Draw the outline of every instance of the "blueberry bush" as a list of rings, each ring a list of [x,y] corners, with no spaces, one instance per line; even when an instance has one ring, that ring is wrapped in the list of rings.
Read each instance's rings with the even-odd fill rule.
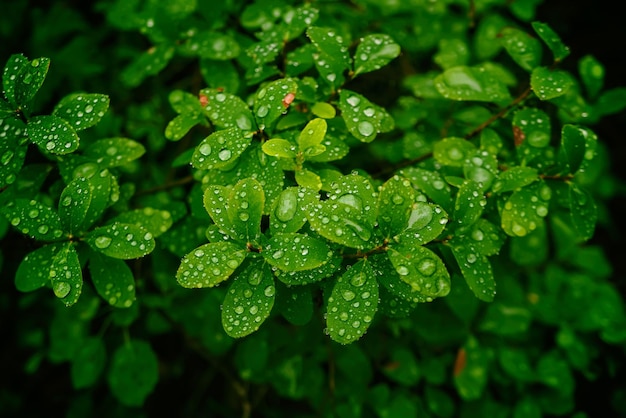
[[[0,388],[0,415],[49,413],[70,417],[94,416],[389,417],[492,417],[593,416],[585,389],[625,372],[626,312],[605,247],[595,239],[596,229],[611,226],[610,200],[623,189],[609,167],[611,153],[594,128],[626,107],[626,87],[605,87],[605,65],[589,54],[568,65],[571,50],[549,23],[536,18],[541,0],[424,0],[284,1],[100,0],[89,6],[61,2],[46,6],[13,1],[0,21],[2,37],[22,36],[20,51],[4,44],[0,120],[0,262],[4,281],[0,308],[12,326],[5,333],[19,359],[11,374],[24,384]],[[626,384],[612,383],[600,403],[615,416],[626,414]],[[33,26],[25,33],[18,16],[28,16]]]

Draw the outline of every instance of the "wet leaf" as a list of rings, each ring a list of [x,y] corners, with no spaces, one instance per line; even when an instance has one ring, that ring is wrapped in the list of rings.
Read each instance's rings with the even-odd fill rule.
[[[240,52],[240,47],[236,40],[229,36],[217,32],[209,31],[197,31],[194,35],[187,39],[187,41],[181,46],[181,50],[187,54],[200,56],[201,58],[217,60],[228,60],[236,58]]]
[[[468,401],[477,399],[481,397],[485,388],[487,382],[489,361],[489,354],[487,350],[479,345],[478,341],[475,338],[471,337],[461,348],[460,346],[457,356],[454,373],[454,383],[461,398]]]
[[[120,76],[123,83],[130,87],[136,87],[148,76],[156,75],[164,69],[175,54],[175,47],[168,43],[163,43],[152,47],[136,58],[122,71]]]
[[[354,76],[365,73],[377,70],[386,65],[400,54],[401,50],[400,46],[388,35],[384,34],[371,34],[361,38],[357,47],[354,58]]]
[[[15,285],[18,291],[25,292],[31,292],[47,285],[50,279],[49,273],[55,256],[61,248],[61,244],[49,244],[28,253],[20,263],[15,274]]]
[[[486,199],[478,183],[470,180],[464,180],[457,193],[455,206],[454,217],[457,225],[464,227],[470,226],[480,218],[487,203]]]
[[[73,386],[76,390],[92,386],[96,383],[103,371],[106,364],[106,349],[102,338],[96,337],[90,337],[85,340],[72,359],[70,372]]]
[[[307,206],[317,203],[319,196],[313,189],[301,187],[289,187],[282,191],[272,206],[270,214],[270,230],[273,235],[279,232],[289,233],[287,232],[297,232],[307,222]]]
[[[71,306],[77,302],[82,290],[83,281],[81,265],[74,244],[69,242],[63,244],[54,257],[49,272],[49,278],[52,285],[52,289],[56,297],[60,299],[67,306]]]
[[[596,222],[598,218],[597,208],[594,200],[591,194],[574,183],[569,183],[569,205],[571,221],[578,235],[579,239],[584,240],[590,239],[594,233]]]
[[[434,240],[443,232],[448,221],[448,215],[440,206],[423,202],[416,202],[412,205],[406,229],[403,232],[393,237],[394,241],[401,243],[406,246],[418,246],[423,245]]]
[[[285,158],[292,159],[296,158],[296,146],[287,140],[278,138],[274,138],[267,141],[263,143],[262,147],[263,151],[268,155],[280,158]]]
[[[317,155],[325,151],[325,147],[321,145],[327,130],[327,124],[325,120],[320,118],[316,118],[307,123],[307,124],[300,133],[298,137],[298,143],[300,151],[302,152],[305,158]]]
[[[180,285],[187,288],[192,288],[213,287],[230,277],[235,270],[243,261],[246,255],[246,251],[238,245],[228,242],[216,242],[202,245],[184,256],[176,273],[176,277]]]
[[[415,198],[415,192],[409,180],[405,178],[395,175],[382,185],[379,191],[378,210],[379,211],[378,222],[379,227],[386,239],[398,234],[407,228],[413,205]]]
[[[255,131],[256,127],[252,113],[246,103],[240,98],[232,93],[224,92],[217,87],[212,89],[204,89],[199,92],[200,103],[207,102],[204,106],[206,114],[215,126],[222,129],[237,128],[245,132]]]
[[[476,182],[483,193],[489,190],[496,176],[499,172],[499,164],[496,155],[485,150],[477,150],[474,154],[470,154],[463,164],[463,173],[466,179]]]
[[[348,48],[341,36],[336,34],[335,29],[324,27],[309,27],[306,33],[315,47],[317,51],[313,56],[316,68],[324,80],[332,86],[342,86],[345,80],[343,73],[351,67],[351,61]]]
[[[281,282],[277,282],[278,289],[276,302],[276,306],[284,318],[290,323],[294,325],[301,326],[305,325],[310,322],[313,315],[313,299],[311,289],[306,286],[291,286],[293,287],[280,286]]]
[[[338,278],[328,299],[327,313],[326,320],[328,333],[333,340],[342,344],[348,344],[360,339],[370,326],[378,307],[378,284],[367,260],[360,260]]]
[[[168,211],[156,209],[149,207],[141,209],[131,210],[122,213],[115,217],[112,221],[128,224],[132,224],[143,227],[155,237],[155,238],[166,232],[172,225],[173,221],[171,213]]]
[[[42,86],[49,68],[50,62],[49,58],[42,57],[40,58],[35,58],[27,64],[23,65],[17,74],[14,84],[15,100],[17,105],[22,106],[27,106]]]
[[[268,317],[274,305],[276,291],[272,274],[264,263],[251,263],[246,269],[235,277],[228,289],[222,307],[222,322],[224,329],[228,335],[234,338],[240,338],[255,332]]]
[[[605,72],[604,66],[594,57],[590,55],[586,55],[579,60],[578,64],[578,68],[581,79],[587,91],[587,93],[591,98],[595,98],[602,89],[604,84]]]
[[[387,132],[393,129],[393,120],[389,114],[383,108],[372,103],[365,97],[352,91],[343,88],[340,93],[339,107],[342,117],[345,122],[349,132],[356,138],[363,142],[370,142],[374,140],[378,133]]]
[[[10,223],[14,227],[23,234],[40,241],[53,241],[62,238],[63,234],[60,217],[52,208],[37,201],[20,198],[16,198],[4,206],[0,209],[3,214]]]
[[[88,212],[91,205],[93,194],[93,186],[89,179],[83,177],[79,177],[71,181],[61,194],[59,201],[58,213],[64,228],[71,234],[76,234],[88,227],[85,223]]]
[[[265,198],[263,189],[258,181],[250,178],[239,181],[230,191],[227,204],[227,213],[234,233],[233,238],[250,242],[255,241],[260,235],[260,230],[261,218],[264,210]]]
[[[505,236],[501,230],[495,225],[484,218],[480,218],[472,225],[470,230],[460,236],[455,237],[455,240],[467,240],[467,244],[464,243],[459,245],[473,246],[476,249],[478,253],[487,256],[498,254],[505,240]]]
[[[76,93],[68,95],[61,99],[54,109],[53,115],[63,118],[70,123],[74,130],[79,131],[93,126],[97,124],[108,110],[109,104],[109,96],[102,94],[92,94]]]
[[[404,301],[414,303],[420,303],[432,301],[432,297],[424,295],[414,287],[400,278],[399,274],[395,273],[396,269],[386,255],[375,255],[370,258],[372,269],[379,284],[392,295]]]
[[[522,237],[534,230],[548,213],[548,207],[552,192],[550,188],[542,181],[530,185],[515,192],[511,195],[503,206],[501,212],[501,225],[507,235]]]
[[[542,148],[548,146],[551,140],[551,125],[550,118],[546,113],[539,109],[533,108],[525,108],[515,112],[512,124],[515,138],[515,143],[516,147],[529,146],[536,148]]]
[[[429,197],[433,201],[442,207],[447,212],[453,212],[453,205],[452,192],[450,187],[441,176],[438,172],[415,167],[412,167],[407,169],[402,170],[399,174],[407,178]]]
[[[271,127],[274,122],[282,115],[286,112],[289,106],[285,100],[288,95],[297,95],[298,86],[294,79],[287,78],[274,81],[265,86],[261,87],[257,92],[254,103],[254,115],[260,129],[264,130]]]
[[[531,87],[540,100],[546,100],[553,99],[566,94],[573,84],[571,76],[566,72],[558,70],[552,70],[546,67],[537,67],[532,71],[531,78]]]
[[[433,153],[435,159],[444,165],[460,167],[462,166],[468,157],[476,152],[476,147],[470,142],[462,138],[456,137],[447,137],[435,143]]]
[[[585,158],[586,146],[588,132],[586,129],[573,125],[567,124],[562,126],[561,137],[561,143],[560,154],[568,173],[574,174],[578,171]]]
[[[216,131],[204,139],[196,148],[192,157],[192,165],[196,168],[203,170],[207,170],[224,167],[234,162],[246,149],[250,145],[251,137],[247,136],[238,128],[233,127],[225,130]]]
[[[499,14],[490,14],[479,20],[473,42],[476,53],[478,59],[485,60],[492,58],[501,50],[502,46],[498,40],[498,36],[502,29],[507,26],[508,21]]]
[[[26,136],[26,126],[21,120],[14,118],[10,118],[4,119],[0,118],[0,189],[14,182],[23,165],[27,153]]]
[[[91,247],[95,251],[113,258],[124,259],[132,259],[142,257],[153,251],[155,244],[153,235],[143,227],[137,225],[115,222],[112,224],[97,228],[89,232],[86,237],[86,241]]]
[[[491,302],[495,296],[496,290],[496,286],[491,264],[486,256],[481,254],[476,246],[468,240],[457,240],[452,239],[450,243],[453,254],[458,264],[467,284],[477,298],[487,302]]]
[[[449,99],[463,101],[480,101],[497,102],[509,100],[511,96],[506,86],[501,79],[497,77],[482,67],[457,66],[448,69],[434,79],[434,83],[436,88],[442,96]]]
[[[265,260],[271,265],[285,271],[297,271],[314,269],[325,263],[329,257],[330,250],[324,241],[309,236],[304,234],[290,233],[277,233],[269,239],[263,248],[262,254]]]
[[[498,361],[504,371],[509,375],[519,381],[524,382],[529,382],[535,379],[534,371],[529,358],[527,351],[518,348],[506,346],[508,347],[501,347],[498,354]]]
[[[128,308],[135,302],[135,281],[132,272],[126,263],[122,260],[116,259],[97,253],[93,253],[90,257],[89,266],[89,270],[92,281],[97,292],[108,304],[117,308]]]
[[[536,169],[531,167],[516,166],[504,171],[500,172],[498,179],[494,183],[492,189],[493,193],[503,193],[516,190],[532,183],[540,178]]]
[[[84,153],[85,155],[93,158],[101,167],[106,168],[115,167],[124,165],[141,157],[145,152],[145,147],[138,142],[130,139],[117,137],[115,138],[102,139],[95,141],[86,147]]]
[[[200,60],[200,70],[204,80],[209,87],[216,90],[229,93],[234,93],[238,91],[240,83],[240,76],[232,62],[226,61],[220,61],[202,58]]]
[[[389,245],[388,256],[401,280],[410,285],[414,292],[418,292],[427,297],[434,298],[446,296],[450,290],[450,276],[445,266],[442,261],[435,253],[428,249],[420,246],[414,247],[400,244]]]
[[[538,40],[527,33],[519,29],[511,27],[506,27],[501,30],[499,36],[500,42],[514,61],[525,70],[530,72],[541,63],[542,53],[542,48],[541,44]]]
[[[536,21],[532,22],[532,26],[535,31],[553,53],[556,62],[561,61],[565,58],[570,54],[570,50],[562,41],[558,35],[548,24],[541,22]]]
[[[143,340],[133,339],[118,347],[113,354],[108,372],[108,383],[111,391],[118,401],[124,405],[132,407],[138,407],[142,405],[155,388],[159,377],[159,370],[158,359],[155,353],[149,344]]]
[[[28,58],[21,54],[13,54],[8,59],[3,70],[2,80],[4,97],[5,97],[13,109],[15,109],[23,103],[18,104],[16,90],[16,83],[21,73],[26,70],[28,65],[30,65]]]
[[[274,274],[280,281],[288,285],[305,285],[318,282],[322,280],[330,277],[340,270],[343,261],[341,257],[334,255],[330,255],[324,264],[314,269],[297,271],[285,271],[278,269],[275,270]]]
[[[318,191],[322,188],[322,181],[319,175],[307,169],[303,169],[295,171],[295,178],[296,182],[300,187],[309,188]]]
[[[26,127],[29,138],[42,149],[54,154],[62,155],[75,152],[79,145],[79,138],[75,130],[68,121],[59,117],[52,115],[45,115],[32,117]]]

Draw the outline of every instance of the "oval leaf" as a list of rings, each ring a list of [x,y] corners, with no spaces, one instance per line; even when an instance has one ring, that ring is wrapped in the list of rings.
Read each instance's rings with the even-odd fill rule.
[[[501,79],[483,68],[477,67],[458,66],[449,69],[435,78],[434,83],[440,94],[449,99],[463,101],[484,101],[495,102],[510,100],[510,94],[506,86]]]
[[[59,215],[51,208],[35,200],[31,200],[18,198],[5,205],[1,210],[4,215],[11,224],[22,233],[38,240],[45,241],[52,241],[61,238],[63,234],[61,222]]]
[[[79,138],[75,130],[68,121],[59,117],[52,115],[46,115],[42,116],[36,116],[31,119],[27,125],[27,132],[30,139],[42,149],[54,154],[62,155],[74,152],[79,147]]]
[[[492,301],[496,293],[495,286],[495,281],[491,265],[486,256],[480,254],[476,247],[464,240],[462,245],[455,245],[454,240],[451,240],[451,248],[454,256],[469,287],[478,299],[488,302]]]
[[[64,97],[54,108],[53,115],[60,117],[68,121],[73,128],[78,131],[91,127],[97,124],[108,110],[109,104],[109,96],[102,94],[94,94],[76,93]]]
[[[135,283],[132,271],[123,260],[113,259],[98,253],[94,253],[90,256],[89,267],[90,275],[95,288],[98,294],[107,302],[111,305],[118,308],[127,308],[131,306],[135,299]]]
[[[427,297],[433,298],[446,296],[450,290],[450,276],[445,266],[439,257],[429,249],[420,246],[415,247],[398,244],[389,247],[388,256],[401,280],[407,283],[412,287],[413,291],[418,292]]]
[[[153,251],[155,244],[153,234],[140,226],[116,222],[112,224],[97,228],[91,231],[86,237],[87,243],[96,251],[110,257],[122,259],[130,259],[142,257]]]
[[[257,123],[261,130],[264,130],[280,117],[287,109],[289,105],[286,100],[291,95],[296,95],[297,91],[297,82],[293,79],[286,78],[277,80],[270,83],[266,86],[260,88],[257,93],[254,104],[254,113]]]
[[[363,96],[347,89],[342,89],[340,93],[339,107],[341,111],[341,115],[350,133],[362,142],[369,142],[373,141],[378,133],[391,131],[394,126],[393,120],[389,114],[383,108],[372,103]]]
[[[61,248],[60,244],[50,244],[42,247],[27,254],[18,266],[15,276],[15,285],[18,291],[25,292],[31,292],[47,285],[50,279],[49,272],[55,256]]]
[[[115,167],[124,165],[141,157],[145,152],[145,147],[137,141],[125,138],[110,138],[95,141],[85,148],[84,154],[92,158],[103,168]]]
[[[381,231],[386,238],[396,235],[405,230],[407,227],[415,197],[415,192],[409,180],[395,175],[381,186],[379,193],[378,210],[379,214],[378,219],[378,224]]]
[[[211,243],[200,246],[184,256],[178,269],[176,277],[180,285],[187,288],[195,288],[212,287],[217,285],[228,278],[243,261],[246,255],[246,251],[239,246],[228,242],[218,242],[216,243]]]
[[[80,389],[89,387],[95,384],[103,371],[106,363],[106,350],[102,338],[96,337],[90,337],[85,340],[72,358],[71,367],[71,375],[72,383],[75,389]]]
[[[571,76],[566,72],[557,70],[553,70],[546,67],[537,67],[532,71],[531,78],[531,87],[532,89],[540,100],[549,100],[566,94],[573,84]]]
[[[314,269],[325,263],[329,259],[332,254],[329,248],[324,241],[303,234],[291,233],[278,233],[271,238],[265,245],[262,252],[264,259],[271,265],[285,271],[297,271]]]
[[[361,39],[356,51],[354,58],[354,76],[376,70],[386,65],[400,54],[401,48],[389,35],[383,34],[370,34]]]
[[[147,397],[153,390],[158,382],[159,370],[158,358],[148,343],[144,341],[135,339],[125,343],[121,346],[117,348],[113,355],[108,372],[108,383],[112,393],[123,405],[134,407],[141,406]]]
[[[81,292],[83,282],[81,265],[74,244],[69,242],[62,246],[55,255],[49,271],[49,276],[55,296],[60,299],[67,306],[71,306],[77,302]]]
[[[239,128],[229,128],[229,129],[217,131],[205,138],[196,148],[192,157],[192,165],[196,168],[203,170],[213,169],[223,167],[234,162],[245,150],[250,144],[251,138],[245,136]]]

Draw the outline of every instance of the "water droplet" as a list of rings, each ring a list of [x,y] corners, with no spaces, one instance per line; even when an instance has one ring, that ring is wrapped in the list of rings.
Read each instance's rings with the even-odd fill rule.
[[[222,161],[226,161],[230,159],[232,155],[232,152],[228,149],[222,149],[218,154],[219,159]]]
[[[31,218],[35,218],[39,215],[39,211],[36,209],[31,209],[28,214],[29,217]]]
[[[396,268],[397,273],[402,276],[407,276],[409,273],[409,269],[405,266],[400,266]]]
[[[473,230],[471,235],[474,240],[477,241],[482,241],[484,238],[484,234],[480,229],[476,229],[474,230]]]
[[[244,211],[240,211],[238,215],[239,219],[244,222],[246,222],[249,218],[249,213]]]
[[[38,231],[41,234],[46,234],[48,232],[49,228],[48,226],[44,224],[39,226]]]
[[[370,122],[366,121],[363,121],[358,124],[357,128],[359,132],[360,133],[364,136],[368,136],[372,135],[374,131],[374,127]]]
[[[62,281],[60,282],[55,282],[53,286],[53,291],[56,297],[60,298],[64,298],[70,293],[71,289],[71,285],[66,282]]]
[[[542,205],[536,208],[536,211],[537,215],[541,217],[545,217],[548,213],[548,208]]]
[[[210,155],[212,151],[211,147],[208,143],[204,143],[199,147],[199,151],[202,155],[206,156]]]
[[[18,226],[21,221],[22,220],[18,217],[15,217],[10,220],[12,221],[10,221],[13,226]]]
[[[349,290],[344,290],[342,293],[342,297],[345,301],[349,301],[353,300],[356,296],[356,295],[353,291]]]
[[[343,231],[341,228],[337,228],[335,231],[335,235],[338,237],[342,236],[344,232]]]
[[[527,231],[525,227],[516,222],[513,222],[512,227],[512,232],[516,235],[522,237],[520,236],[525,236],[527,233]]]
[[[96,247],[100,249],[104,249],[108,248],[111,244],[112,240],[110,237],[106,236],[100,236],[96,238],[94,242]]]
[[[235,307],[234,311],[238,314],[242,314],[244,311],[244,310],[243,306],[239,305],[240,306]]]
[[[272,258],[275,259],[279,259],[283,257],[284,255],[284,251],[280,250],[277,250],[272,254]]]
[[[248,283],[253,286],[256,286],[260,284],[262,278],[262,274],[258,271],[254,270],[249,276],[248,279]]]
[[[366,281],[366,277],[365,274],[364,274],[360,273],[362,274],[357,274],[352,277],[350,281],[350,282],[353,286],[358,287],[363,286]]]
[[[462,151],[455,147],[453,147],[448,150],[448,157],[452,160],[458,161],[464,158],[464,153],[463,155]]]
[[[474,263],[477,259],[476,255],[474,254],[468,254],[466,258],[467,262],[470,263]]]
[[[281,193],[277,201],[276,208],[274,213],[278,220],[282,222],[287,222],[293,219],[297,210],[297,200],[298,200],[296,192],[294,189],[287,189]]]
[[[404,199],[401,195],[397,195],[397,194],[392,196],[392,202],[397,205],[401,205],[404,201]]]
[[[269,113],[269,109],[267,106],[263,105],[259,107],[257,111],[257,116],[261,118],[265,117]]]
[[[247,130],[245,131],[251,130],[251,122],[249,118],[244,114],[240,114],[236,119],[236,123],[238,127],[242,130]]]
[[[356,96],[352,96],[347,99],[348,104],[349,104],[354,107],[355,106],[357,106],[360,102],[360,98]]]
[[[273,285],[269,285],[271,286],[267,286],[264,291],[265,296],[270,297],[274,296],[275,292],[275,289]]]
[[[430,258],[425,258],[419,261],[417,268],[423,275],[428,276],[433,275],[436,270],[437,266],[434,260]]]
[[[437,190],[441,190],[445,187],[445,183],[441,180],[437,179],[432,182],[432,186]]]
[[[358,211],[362,211],[362,202],[361,198],[353,194],[345,194],[341,196],[336,200],[339,202],[352,207],[358,210]]]

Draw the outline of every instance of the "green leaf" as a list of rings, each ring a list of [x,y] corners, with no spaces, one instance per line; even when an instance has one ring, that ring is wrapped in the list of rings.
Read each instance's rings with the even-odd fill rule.
[[[379,284],[384,287],[380,290],[385,289],[392,295],[404,301],[412,303],[420,303],[433,301],[432,297],[424,295],[414,287],[400,278],[399,274],[395,273],[395,269],[387,255],[374,255],[367,259],[371,261],[372,269]]]
[[[89,232],[86,237],[86,240],[93,250],[113,258],[124,259],[130,259],[142,257],[153,251],[155,244],[153,235],[143,227],[137,225],[114,222],[113,224],[97,228]]]
[[[303,234],[291,233],[277,233],[266,242],[261,253],[266,261],[271,265],[285,271],[297,271],[308,270],[316,268],[327,262],[332,254],[329,248],[324,241]]]
[[[102,338],[96,337],[90,337],[85,340],[72,359],[70,372],[73,386],[76,389],[86,388],[94,385],[102,373],[106,364],[106,349]]]
[[[546,261],[548,254],[549,246],[546,226],[545,221],[539,223],[536,229],[532,231],[523,237],[511,237],[510,242],[510,259],[521,266],[536,266]]]
[[[475,338],[471,337],[461,349],[460,347],[457,357],[454,370],[454,383],[461,398],[467,401],[478,399],[482,396],[488,378],[489,354],[487,350],[481,347]]]
[[[246,255],[246,251],[239,246],[229,242],[216,242],[202,245],[183,257],[177,272],[176,277],[180,285],[187,288],[192,288],[213,287],[230,277],[235,270],[243,261]]]
[[[256,128],[253,116],[248,106],[242,99],[235,95],[230,93],[224,92],[220,89],[202,89],[199,94],[200,102],[204,107],[207,115],[213,124],[217,127],[223,129],[237,128],[245,132],[254,131]]]
[[[587,93],[591,98],[595,98],[602,89],[604,84],[605,72],[604,66],[594,57],[590,55],[586,55],[579,60],[578,67],[581,79],[587,91]]]
[[[498,179],[494,183],[492,189],[493,193],[502,193],[517,190],[534,182],[540,178],[536,169],[531,167],[515,166],[507,170],[500,172]]]
[[[280,158],[292,159],[296,158],[296,146],[290,142],[284,139],[276,138],[275,139],[271,139],[263,143],[262,150],[268,155]]]
[[[506,27],[501,30],[499,36],[500,42],[514,61],[525,70],[530,72],[541,63],[542,53],[542,47],[539,41],[527,33],[519,29],[511,27]]]
[[[440,258],[429,249],[420,246],[414,247],[400,243],[400,244],[389,245],[388,256],[401,280],[410,285],[414,292],[418,292],[427,297],[434,298],[446,296],[450,290],[450,276],[445,266]]]
[[[434,156],[437,161],[444,165],[459,167],[463,166],[464,162],[468,157],[476,152],[476,147],[470,142],[462,138],[456,137],[447,137],[435,143],[433,153]]]
[[[488,302],[492,301],[496,292],[496,286],[491,264],[486,256],[482,255],[476,247],[476,246],[466,240],[458,240],[458,244],[453,238],[450,243],[453,254],[470,289],[478,299]]]
[[[524,334],[528,329],[532,320],[532,315],[530,311],[522,305],[510,304],[502,302],[495,302],[488,305],[480,324],[480,330],[498,335],[505,336]]]
[[[145,400],[152,392],[156,386],[159,378],[159,368],[158,359],[155,353],[149,344],[142,340],[134,339],[125,343],[116,349],[112,357],[108,372],[108,383],[111,391],[116,398],[125,406],[136,407],[142,406]]]
[[[236,58],[240,52],[240,47],[237,41],[231,37],[217,32],[209,31],[198,31],[185,42],[181,47],[184,52],[188,54],[198,55],[202,58],[206,58],[216,60],[228,60]]]
[[[102,94],[94,94],[75,93],[66,96],[56,105],[52,114],[62,118],[69,122],[72,127],[77,131],[89,128],[97,124],[108,110],[109,104],[109,96]]]
[[[395,175],[382,185],[379,191],[378,210],[379,211],[378,222],[379,227],[385,238],[391,237],[403,231],[407,228],[415,198],[415,192],[409,180],[405,178]]]
[[[492,58],[501,50],[502,46],[498,40],[498,36],[502,29],[507,26],[508,21],[499,14],[489,14],[480,19],[473,41],[473,44],[478,60],[486,60]]]
[[[315,102],[311,108],[311,113],[321,118],[328,119],[333,119],[336,115],[336,110],[331,104],[323,102]]]
[[[387,367],[383,368],[384,374],[391,380],[403,386],[410,387],[416,385],[421,380],[423,373],[414,353],[406,347],[395,346],[387,356],[391,367]]]
[[[322,181],[319,175],[307,169],[302,169],[295,172],[295,178],[296,182],[299,186],[305,188],[309,188],[318,191],[322,188]]]
[[[79,138],[75,130],[68,121],[59,117],[52,115],[46,115],[42,116],[34,116],[28,123],[26,128],[29,138],[42,149],[54,154],[61,155],[71,153],[77,150],[79,145]]]
[[[325,81],[334,87],[343,85],[345,80],[344,76],[344,72],[350,68],[351,62],[348,47],[341,36],[337,34],[335,29],[324,27],[309,27],[306,33],[317,50],[313,56],[316,67],[319,73]]]
[[[15,98],[17,106],[22,106],[27,105],[29,101],[31,101],[42,86],[49,68],[50,62],[49,58],[42,57],[33,59],[29,64],[23,65],[16,77],[14,86],[15,90]]]
[[[228,335],[234,338],[240,338],[255,332],[270,314],[274,304],[276,291],[272,274],[264,263],[251,263],[244,271],[237,275],[230,285],[222,306],[222,322],[224,329]]]
[[[177,141],[181,139],[195,126],[201,123],[205,120],[203,115],[197,114],[184,113],[177,116],[168,123],[165,130],[165,134],[166,138],[172,141]]]
[[[135,281],[132,272],[128,266],[123,260],[115,259],[109,257],[98,253],[93,253],[90,257],[89,266],[89,270],[93,284],[98,294],[109,304],[117,308],[128,308],[135,302]]]
[[[282,115],[283,115],[289,106],[290,102],[286,101],[291,94],[295,97],[298,87],[297,83],[294,79],[286,78],[274,81],[263,87],[258,90],[254,102],[254,114],[258,125],[261,130],[271,127],[274,122]]]
[[[29,64],[28,58],[21,54],[13,54],[7,61],[4,68],[2,77],[4,97],[5,97],[13,109],[17,109],[22,103],[18,104],[16,92],[16,84],[20,73],[26,69]]]
[[[232,62],[212,60],[210,59],[200,58],[200,70],[204,80],[210,88],[231,93],[234,93],[238,91],[240,83],[240,76]]]
[[[498,254],[500,249],[504,243],[505,237],[501,230],[495,225],[484,218],[480,218],[472,225],[471,229],[461,236],[455,238],[455,242],[457,239],[467,240],[470,242],[464,245],[473,246],[479,254],[487,256]]]
[[[27,254],[20,263],[15,274],[15,285],[18,291],[25,292],[31,292],[47,285],[50,279],[49,273],[55,256],[61,248],[61,244],[49,244],[35,250]]]
[[[585,158],[586,146],[586,139],[588,135],[588,130],[574,125],[567,124],[562,126],[561,137],[561,145],[560,152],[568,173],[574,174],[578,171]]]
[[[538,381],[565,394],[572,394],[575,388],[575,380],[569,365],[560,352],[555,350],[549,352],[542,355],[537,364],[537,368],[536,372]]]
[[[203,198],[203,204],[205,208],[215,224],[225,233],[234,235],[233,226],[228,215],[227,207],[228,208],[227,198],[230,192],[230,189],[226,187],[217,185],[211,185],[205,190]]]
[[[598,219],[597,207],[591,194],[574,183],[569,183],[569,198],[568,200],[571,220],[575,230],[578,234],[579,239],[584,240],[588,240],[593,236],[597,219]]]
[[[279,232],[289,233],[287,232],[297,232],[306,222],[307,218],[307,214],[306,210],[308,206],[316,203],[319,198],[318,194],[312,189],[303,187],[289,187],[282,191],[278,197],[274,201],[270,214],[270,230],[273,235]]]
[[[144,79],[149,76],[155,75],[162,71],[167,65],[174,55],[176,48],[172,45],[168,43],[163,43],[152,47],[140,55],[121,72],[121,79],[124,84],[130,87],[135,87],[141,84]]]
[[[239,181],[231,190],[228,197],[227,208],[228,217],[234,233],[233,238],[250,242],[257,240],[261,234],[260,230],[261,218],[264,210],[265,196],[260,183],[252,178],[248,178]]]
[[[563,71],[550,69],[546,67],[536,67],[531,74],[531,87],[540,100],[547,100],[559,97],[567,93],[573,83],[571,76],[567,73]]]
[[[355,53],[354,60],[354,76],[365,73],[377,70],[386,65],[400,54],[401,50],[400,46],[388,35],[384,34],[370,34],[361,39]]]
[[[291,286],[293,287],[280,286],[281,282],[277,282],[278,291],[277,293],[276,306],[284,318],[290,323],[294,325],[301,326],[305,325],[310,322],[314,310],[312,293],[310,288],[306,286]]]
[[[298,143],[300,151],[302,152],[305,158],[317,155],[325,151],[325,147],[321,145],[327,130],[327,124],[325,120],[320,118],[316,118],[307,123],[307,124],[300,133],[298,137]]]
[[[74,244],[69,242],[63,244],[54,257],[49,272],[49,276],[55,296],[60,299],[66,306],[70,306],[76,303],[81,293],[83,282],[81,265]]]
[[[343,88],[340,93],[339,108],[341,111],[341,115],[350,133],[356,138],[363,142],[369,142],[373,141],[378,133],[387,132],[393,129],[394,125],[393,120],[385,109],[372,103],[365,97],[352,91]]]
[[[320,154],[306,157],[308,161],[317,162],[327,162],[339,160],[345,157],[350,152],[350,147],[345,143],[343,138],[338,138],[328,133],[325,138],[319,146],[325,148]],[[329,172],[323,169],[318,172],[323,176],[324,171]],[[329,183],[325,179],[323,183]]]
[[[288,285],[293,285],[300,286],[318,282],[322,280],[330,277],[340,270],[343,261],[342,257],[335,255],[330,255],[324,264],[314,269],[297,271],[284,271],[277,268],[274,272],[275,276],[282,282]]]
[[[70,182],[61,194],[59,202],[58,213],[64,228],[71,234],[77,234],[90,225],[85,225],[86,218],[91,205],[94,191],[93,185],[88,178],[78,177]]]
[[[621,112],[626,106],[626,87],[618,87],[603,92],[598,99],[594,108],[595,112],[597,112],[599,117],[601,117]]]
[[[465,227],[470,226],[480,218],[487,203],[486,199],[482,192],[481,188],[478,183],[471,180],[464,180],[457,194],[455,206],[454,216],[456,224]]]
[[[406,246],[419,246],[430,242],[437,238],[444,230],[448,221],[448,215],[440,206],[423,202],[416,202],[412,205],[406,230],[392,238],[393,240]]]
[[[192,158],[192,165],[196,168],[203,170],[207,170],[224,167],[234,162],[246,149],[250,145],[251,137],[247,136],[238,128],[233,127],[225,130],[216,131],[207,137],[197,146]]]
[[[449,99],[463,101],[480,101],[497,102],[509,100],[511,97],[507,87],[502,80],[483,68],[478,67],[458,66],[446,70],[435,78],[434,83],[436,88],[442,96]]]
[[[450,68],[467,64],[470,56],[467,43],[461,39],[441,39],[439,42],[439,52],[433,56],[433,61],[443,68],[444,70]]]
[[[415,167],[411,167],[400,172],[399,174],[406,177],[422,191],[433,201],[440,205],[447,212],[452,212],[453,206],[452,192],[450,187],[444,180],[438,172]]]
[[[498,361],[505,373],[521,382],[532,382],[535,378],[533,368],[528,357],[528,351],[519,348],[508,346],[503,346],[499,348]]]
[[[479,186],[480,190],[484,193],[490,189],[495,177],[499,172],[499,164],[496,155],[485,150],[477,150],[474,154],[470,154],[463,164],[463,173],[466,179],[475,181]]]
[[[15,182],[16,177],[23,165],[27,153],[26,136],[26,125],[20,120],[16,118],[10,118],[4,119],[0,118],[0,189]]]
[[[503,206],[501,210],[501,225],[507,235],[522,237],[534,230],[548,213],[548,206],[552,193],[551,189],[542,181],[514,192]]]
[[[17,229],[22,233],[40,241],[51,241],[59,239],[63,236],[61,221],[58,214],[52,208],[37,201],[20,198],[14,200],[9,202],[0,209],[8,221]]]
[[[112,220],[116,222],[141,226],[151,233],[155,238],[166,232],[172,225],[173,221],[171,213],[168,211],[156,209],[149,207],[144,207],[146,208],[127,211],[120,214]]]
[[[376,313],[378,306],[378,285],[370,265],[366,260],[360,260],[338,278],[329,297],[326,316],[327,330],[333,340],[342,344],[349,344],[361,338],[367,331]]]
[[[536,21],[532,22],[532,26],[535,31],[539,36],[545,43],[552,52],[554,56],[555,62],[561,61],[565,58],[570,54],[570,49],[564,45],[562,41],[558,35],[548,24]]]
[[[550,118],[546,113],[539,109],[533,108],[525,108],[515,112],[512,124],[513,128],[515,145],[518,147],[529,146],[536,148],[542,148],[548,146],[551,140],[551,125]],[[525,151],[522,147],[522,153]]]
[[[114,138],[102,139],[95,141],[86,147],[84,151],[84,155],[91,157],[103,168],[122,166],[141,157],[146,151],[144,146],[138,142],[130,139],[117,137],[119,138]]]

